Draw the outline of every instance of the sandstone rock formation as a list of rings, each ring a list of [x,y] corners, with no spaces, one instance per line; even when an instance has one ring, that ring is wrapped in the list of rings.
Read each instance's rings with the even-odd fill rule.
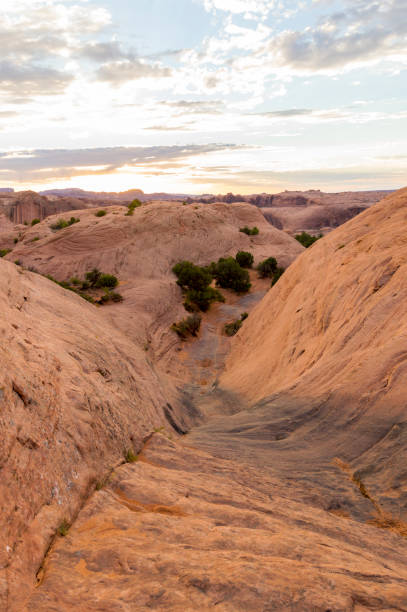
[[[400,191],[312,245],[306,252],[293,238],[267,224],[259,210],[247,204],[202,204],[159,203],[143,206],[127,217],[122,207],[111,207],[105,217],[95,217],[95,209],[76,212],[81,222],[58,232],[49,228],[57,216],[25,230],[10,258],[62,280],[96,267],[119,276],[124,302],[99,309],[25,269],[0,260],[0,306],[4,314],[0,424],[3,444],[0,496],[7,543],[1,543],[0,605],[10,612],[127,611],[145,610],[202,611],[354,612],[407,610],[407,496],[404,459],[406,445],[405,370],[407,241],[405,237],[407,190]],[[168,327],[175,315],[183,314],[179,290],[170,271],[174,262],[187,258],[203,264],[241,249],[253,251],[257,261],[273,254],[284,266],[301,254],[259,304],[250,310],[265,288],[257,280],[252,293],[215,306],[207,316],[199,339],[181,348]],[[217,379],[226,348],[217,335],[228,313],[234,316],[248,305],[249,316],[233,342],[225,373]],[[259,226],[260,234],[251,238],[237,231],[242,225]],[[138,455],[135,462],[120,465],[129,447]]]
[[[171,403],[172,421],[177,421],[178,407],[173,389],[146,361],[145,352],[108,323],[96,308],[79,297],[59,287],[55,283],[0,259],[0,299],[2,348],[0,357],[0,610],[21,610],[21,599],[33,585],[44,555],[58,527],[64,519],[72,521],[88,494],[113,466],[121,462],[128,449],[138,450],[146,434],[166,422],[165,412]],[[185,422],[185,417],[180,415],[180,423]]]
[[[73,276],[83,278],[85,273],[94,267],[117,276],[121,280],[120,291],[125,298],[123,304],[104,310],[103,314],[141,347],[148,343],[152,351],[171,365],[172,357],[169,348],[179,345],[170,329],[172,323],[185,315],[181,294],[171,270],[174,264],[186,258],[200,265],[206,265],[222,256],[235,255],[238,250],[250,250],[257,262],[271,256],[276,257],[280,265],[287,266],[304,249],[297,241],[269,225],[257,208],[244,203],[229,205],[222,203],[207,205],[183,205],[178,202],[155,202],[136,209],[133,216],[126,215],[127,208],[114,206],[107,209],[108,214],[100,218],[95,216],[96,209],[74,212],[80,222],[61,231],[53,231],[50,227],[60,216],[50,217],[44,222],[26,230],[22,239],[6,258],[12,261],[19,260],[24,266],[34,268],[44,274],[50,274],[59,280],[66,280]],[[259,227],[260,233],[252,238],[238,230],[246,225]]]
[[[178,612],[246,611],[307,612],[389,610],[406,610],[407,570],[405,563],[406,546],[398,535],[353,522],[303,501],[304,492],[292,483],[273,478],[265,468],[253,469],[242,463],[216,459],[189,446],[182,446],[156,433],[140,455],[138,462],[118,468],[101,490],[94,493],[65,538],[58,538],[45,561],[41,583],[23,608],[25,612],[66,612],[76,609],[86,612],[137,611],[150,610]]]
[[[279,229],[283,229],[291,234],[296,234],[305,231],[315,234],[320,232],[324,234],[341,225],[380,200],[390,192],[381,191],[326,193],[316,190],[301,192],[288,191],[263,198],[257,195],[250,199],[251,203],[260,207],[267,220]]]
[[[297,260],[253,312],[245,325],[232,342],[233,347],[221,385],[245,396],[252,406],[249,413],[235,416],[221,433],[224,438],[233,429],[239,451],[244,440],[250,445],[261,438],[267,450],[263,459],[291,476],[301,467],[301,478],[309,478],[327,490],[337,486],[340,481],[338,468],[331,465],[335,457],[346,464],[338,463],[359,487],[360,481],[383,511],[390,513],[395,520],[407,520],[407,487],[404,457],[407,440],[406,388],[407,372],[406,340],[407,336],[407,240],[405,234],[407,193],[405,189],[390,196],[316,243]]]

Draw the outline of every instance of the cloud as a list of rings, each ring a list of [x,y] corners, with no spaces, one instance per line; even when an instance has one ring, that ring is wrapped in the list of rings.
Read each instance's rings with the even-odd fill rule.
[[[51,149],[5,152],[0,152],[0,172],[2,181],[33,182],[41,182],[45,180],[64,177],[71,177],[95,174],[111,174],[122,168],[139,168],[188,159],[194,156],[236,148],[236,145],[228,144],[208,144],[205,145],[134,147],[122,147],[79,149],[70,150],[66,149]]]
[[[306,72],[323,71],[327,72],[371,62],[377,62],[387,58],[393,58],[407,51],[407,20],[404,0],[387,0],[383,2],[371,1],[345,0],[346,10],[341,12],[334,12],[320,20],[318,26],[306,28],[302,31],[287,30],[269,40],[268,48],[276,66],[290,67],[296,70]]]
[[[8,61],[0,61],[0,91],[15,94],[19,96],[46,95],[55,95],[64,91],[69,84],[74,79],[73,75],[64,72],[34,64],[24,66]]]
[[[259,15],[266,16],[270,11],[274,4],[273,0],[204,0],[204,7],[209,12],[219,10],[236,14],[243,14],[249,16]]]
[[[134,59],[107,63],[101,66],[96,73],[97,80],[108,82],[112,84],[122,84],[129,81],[144,78],[167,78],[171,76],[172,72],[170,68],[157,64],[148,63],[142,59]]]
[[[268,117],[273,118],[279,118],[292,117],[308,115],[312,115],[314,111],[310,109],[284,109],[286,110],[281,110],[259,113],[260,116]]]
[[[177,101],[164,101],[160,103],[163,105],[168,106],[175,109],[180,111],[179,115],[180,114],[210,114],[214,115],[221,114],[224,106],[223,102],[219,100],[200,100],[196,101],[180,100]]]

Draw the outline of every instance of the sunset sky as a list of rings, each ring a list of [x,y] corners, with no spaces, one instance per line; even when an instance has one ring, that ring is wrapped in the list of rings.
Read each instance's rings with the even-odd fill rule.
[[[0,187],[41,189],[63,187],[119,191],[138,187],[147,192],[217,193],[231,191],[236,193],[277,192],[286,189],[320,188],[326,191],[397,188],[407,184],[407,9],[405,0],[1,0],[0,15],[1,58],[0,63]]]

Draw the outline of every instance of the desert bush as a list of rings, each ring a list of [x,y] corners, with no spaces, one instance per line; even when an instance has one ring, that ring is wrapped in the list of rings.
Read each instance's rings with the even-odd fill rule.
[[[214,270],[214,275],[217,285],[223,288],[228,288],[240,293],[248,292],[251,286],[249,274],[248,274],[247,270],[243,269],[233,257],[219,259]]]
[[[306,248],[310,247],[313,244],[322,237],[322,236],[321,232],[318,236],[313,236],[308,233],[304,231],[300,234],[295,235],[295,239],[299,242]]]
[[[31,222],[31,226],[33,226],[39,223],[40,223],[40,219],[38,218],[34,218]]]
[[[116,276],[110,274],[100,273],[98,277],[94,286],[98,288],[113,288],[117,286],[118,284],[118,280]]]
[[[80,220],[79,218],[72,217],[68,220],[62,219],[62,218],[57,221],[56,223],[51,225],[51,229],[56,230],[58,230],[63,229],[81,221]]]
[[[58,534],[62,537],[65,537],[68,533],[70,526],[68,522],[64,519],[59,526],[57,530]]]
[[[10,250],[12,249],[4,249],[0,250],[0,257],[4,257],[5,256],[12,251]]]
[[[142,205],[141,201],[137,199],[134,199],[128,206],[128,211],[126,214],[126,216],[131,216],[134,214],[134,210]]]
[[[211,304],[216,301],[222,302],[226,301],[225,300],[224,296],[217,290],[209,286],[202,290],[190,289],[186,291],[185,296],[184,306],[187,311],[192,312],[199,310],[205,312],[209,309]]]
[[[97,217],[102,217],[106,215],[106,210],[100,210],[95,213],[96,218]]]
[[[191,262],[187,261],[181,261],[172,268],[173,273],[178,277],[177,284],[183,289],[187,289],[199,291],[203,291],[209,286],[212,281],[212,274],[205,268],[195,265]]]
[[[275,273],[277,269],[277,261],[274,257],[270,257],[258,264],[257,269],[261,278],[272,277]]]
[[[251,268],[253,264],[254,260],[254,259],[253,255],[249,252],[243,251],[238,251],[236,254],[235,258],[238,264],[243,268]]]
[[[70,283],[75,286],[79,286],[81,284],[81,280],[79,278],[75,277],[71,277],[70,279]]]
[[[177,323],[172,323],[171,330],[175,332],[184,341],[189,335],[196,336],[200,328],[202,317],[198,313],[194,313],[183,319]]]
[[[271,285],[272,287],[277,282],[284,272],[286,270],[282,267],[277,267],[277,268],[274,274],[273,275]]]
[[[248,317],[248,314],[249,313],[245,312],[241,314],[240,319],[238,319],[233,322],[224,325],[224,333],[228,336],[232,336],[236,334],[239,330],[241,327],[244,320]]]
[[[85,278],[88,284],[89,284],[87,288],[93,287],[97,287],[96,286],[102,273],[97,268],[93,268],[90,272],[85,273]],[[83,283],[82,288],[85,288],[84,285],[86,283]]]
[[[128,449],[125,453],[124,457],[126,462],[128,463],[132,463],[138,461],[138,455],[136,455],[132,449]]]
[[[246,234],[250,236],[259,234],[259,229],[255,226],[252,228],[247,227],[249,226],[244,226],[244,227],[239,229],[239,231]]]

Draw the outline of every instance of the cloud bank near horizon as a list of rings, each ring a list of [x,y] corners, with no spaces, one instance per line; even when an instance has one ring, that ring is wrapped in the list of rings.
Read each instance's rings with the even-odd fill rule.
[[[0,12],[0,33],[3,51],[0,63],[0,130],[5,157],[1,157],[0,185],[12,181],[23,184],[98,176],[117,181],[121,171],[139,180],[145,165],[144,177],[159,176],[162,187],[166,178],[193,188],[202,177],[202,188],[208,185],[206,167],[217,167],[213,182],[241,181],[248,172],[254,182],[256,168],[269,173],[309,172],[310,182],[320,172],[338,188],[338,168],[367,168],[368,174],[360,173],[361,180],[373,180],[372,176],[386,174],[391,188],[406,169],[407,119],[405,84],[407,69],[407,13],[404,0],[229,0],[179,0],[170,7],[167,0],[133,2],[129,0],[3,0]],[[133,147],[135,142],[142,148],[156,147],[166,157],[138,164],[120,157],[120,149]],[[170,147],[192,147],[197,152],[178,158],[178,175],[168,166],[163,173],[162,163],[175,163],[168,152]],[[211,163],[219,142],[235,142],[230,164],[222,154],[222,164]],[[74,151],[68,165],[61,161],[61,149]],[[34,157],[24,159],[18,151],[37,151]],[[54,151],[52,160],[39,152]],[[45,166],[35,168],[42,156]],[[247,151],[252,147],[257,151],[251,157]],[[82,164],[87,149],[88,165]],[[270,147],[280,155],[270,155]]]

